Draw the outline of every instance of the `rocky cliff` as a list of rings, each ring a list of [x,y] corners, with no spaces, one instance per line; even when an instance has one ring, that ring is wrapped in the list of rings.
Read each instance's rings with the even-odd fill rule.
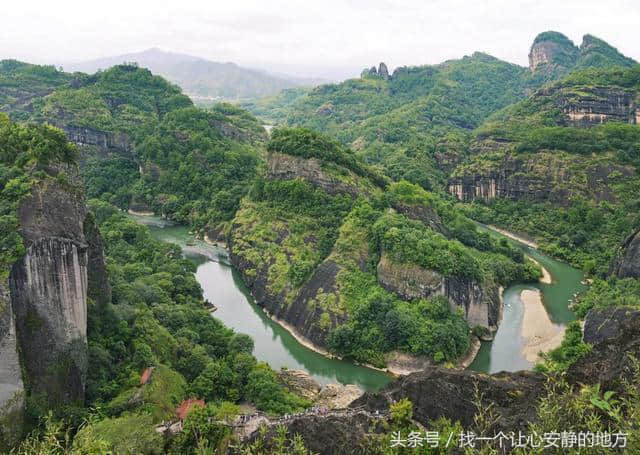
[[[575,69],[594,67],[612,66],[616,65],[629,67],[637,63],[632,59],[624,56],[617,49],[600,39],[588,34],[584,35],[580,47],[576,46],[571,40],[561,33],[552,31],[540,33],[536,38],[529,52],[529,67],[532,73],[544,73],[553,77],[559,77]]]
[[[616,87],[596,86],[565,87],[561,85],[555,85],[551,87],[540,89],[534,95],[538,102],[544,103],[549,101],[552,106],[560,110],[565,115],[559,124],[567,126],[587,127],[596,124],[612,121],[637,124],[640,116],[640,108],[638,107],[637,94],[635,90]]]
[[[277,153],[271,153],[268,159],[267,166],[267,179],[285,180],[302,179],[332,195],[347,193],[355,197],[363,192],[363,188],[355,184],[356,177],[353,173],[348,172],[342,176],[338,173],[330,171],[336,169],[336,167],[322,162],[316,158],[307,159],[300,157]]]
[[[579,56],[579,50],[572,41],[562,34],[557,32],[544,32],[537,36],[529,52],[529,67],[531,71],[540,70],[543,66],[548,71],[554,66],[566,67],[567,68],[572,67],[576,62]]]
[[[22,201],[19,208],[20,230],[26,249],[24,257],[14,264],[9,279],[12,305],[15,316],[17,339],[28,395],[48,406],[54,406],[75,401],[83,401],[87,362],[86,332],[87,314],[87,255],[88,247],[83,231],[83,224],[86,214],[83,197],[52,181],[44,181],[33,188],[31,196]]]
[[[322,262],[316,269],[310,277],[295,294],[293,301],[287,305],[285,292],[278,293],[272,291],[269,281],[269,269],[275,262],[272,258],[262,268],[256,269],[255,264],[239,254],[234,254],[234,243],[230,240],[229,245],[231,251],[230,258],[232,263],[241,273],[255,300],[280,322],[288,325],[288,329],[297,336],[301,336],[310,341],[315,345],[322,348],[326,347],[326,339],[331,329],[345,322],[346,318],[342,312],[333,312],[314,302],[324,298],[335,298],[336,284],[336,278],[340,268],[336,263],[329,259]]]
[[[451,277],[446,277],[434,271],[425,269],[417,265],[411,264],[395,264],[387,254],[383,253],[377,267],[377,275],[379,283],[386,289],[395,293],[405,300],[443,296],[447,298],[453,311],[459,308],[462,309],[468,324],[472,327],[481,326],[495,331],[500,321],[501,313],[501,304],[498,286],[492,283],[479,283],[465,278]]]
[[[465,165],[458,168],[448,182],[448,191],[460,201],[468,202],[478,199],[488,201],[499,198],[540,202],[549,201],[562,206],[569,205],[573,196],[584,196],[599,201],[616,202],[616,196],[614,188],[618,178],[636,175],[633,167],[617,164],[608,160],[589,160],[563,153],[541,151],[534,154],[504,152],[502,157],[491,159],[488,166],[482,162],[482,157],[478,156]],[[505,148],[511,147],[508,143]]]
[[[134,150],[133,143],[127,134],[119,132],[112,132],[100,131],[92,128],[57,122],[56,126],[63,130],[69,141],[79,146],[88,147],[96,151],[97,155],[104,159],[110,156],[115,155],[134,160]]]
[[[11,401],[7,394],[20,391],[21,381],[24,381],[28,405],[45,409],[75,402],[83,403],[87,366],[87,295],[102,304],[110,300],[110,290],[106,277],[101,239],[91,217],[87,215],[84,197],[77,185],[70,182],[62,183],[59,179],[47,178],[33,185],[30,195],[21,201],[18,209],[19,229],[26,251],[23,257],[12,265],[8,282],[8,291],[0,299],[7,301],[2,313],[3,322],[0,326],[0,356],[3,360],[0,375],[2,405]],[[16,371],[17,357],[11,353],[16,350],[19,354],[19,367]],[[15,330],[10,322],[13,316]],[[65,169],[72,174],[74,169]]]
[[[361,73],[361,77],[378,77],[387,80],[391,77],[389,73],[387,65],[382,61],[377,69],[374,65],[370,68],[365,68]]]
[[[24,400],[24,389],[18,355],[14,320],[8,287],[4,283],[0,283],[0,452],[9,449],[20,437],[23,420]]]
[[[620,278],[626,278],[631,277],[636,278],[640,278],[640,229],[630,235],[623,243],[611,266],[611,273],[614,274]]]

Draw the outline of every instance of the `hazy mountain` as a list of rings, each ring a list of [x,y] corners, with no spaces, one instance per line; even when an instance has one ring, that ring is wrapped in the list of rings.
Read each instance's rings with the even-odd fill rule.
[[[230,62],[224,63],[215,62],[193,56],[177,53],[167,52],[157,48],[152,48],[141,52],[126,54],[83,62],[67,64],[63,65],[66,71],[80,71],[90,73],[126,62],[136,62],[139,66],[148,68],[154,73],[161,75],[180,86],[184,91],[196,101],[204,101],[218,99],[243,99],[261,97],[275,94],[282,89],[306,85],[311,86],[322,82],[321,80],[269,74],[260,70],[244,68]]]

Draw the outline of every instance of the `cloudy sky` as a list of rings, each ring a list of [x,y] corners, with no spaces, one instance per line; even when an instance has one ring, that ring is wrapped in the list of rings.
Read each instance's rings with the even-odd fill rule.
[[[591,33],[606,40],[627,55],[640,61],[640,0],[628,0],[307,0],[107,0],[19,0],[3,5],[0,17],[0,58],[12,58],[41,63],[74,62],[139,51],[151,47],[196,55],[216,61],[232,61],[242,65],[301,75],[336,77],[357,74],[362,67],[385,61],[391,69],[401,65],[434,63],[480,51],[526,66],[528,49],[536,34],[549,29],[561,31],[579,44],[584,33]]]

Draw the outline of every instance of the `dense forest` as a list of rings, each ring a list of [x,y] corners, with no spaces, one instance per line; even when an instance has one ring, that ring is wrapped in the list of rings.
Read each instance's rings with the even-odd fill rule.
[[[71,400],[59,407],[31,392],[33,384],[26,380],[26,427],[32,432],[12,453],[253,453],[309,453],[308,442],[281,426],[241,442],[231,427],[236,416],[257,410],[270,417],[300,413],[314,405],[253,355],[253,339],[226,327],[208,311],[192,262],[185,259],[179,246],[154,240],[148,228],[135,222],[126,212],[154,214],[187,226],[198,237],[225,243],[231,260],[260,306],[315,346],[345,360],[393,370],[395,360],[403,355],[428,367],[421,375],[445,375],[467,399],[472,414],[425,419],[425,403],[411,393],[425,392],[398,379],[386,396],[365,395],[358,407],[368,438],[365,453],[410,453],[389,447],[392,433],[431,429],[445,434],[471,428],[479,432],[502,429],[492,408],[478,383],[517,404],[529,392],[524,415],[508,415],[526,430],[545,434],[561,421],[578,430],[617,431],[624,422],[637,422],[639,408],[637,360],[623,364],[619,377],[599,385],[581,363],[614,361],[586,337],[583,321],[592,310],[640,308],[640,274],[635,274],[640,213],[640,66],[600,39],[587,34],[579,48],[559,32],[545,32],[535,39],[528,69],[480,53],[435,65],[397,68],[392,74],[367,70],[358,78],[308,89],[288,89],[275,96],[246,103],[196,107],[180,88],[136,65],[124,64],[90,75],[8,60],[0,61],[0,147],[0,313],[7,314],[9,279],[28,252],[23,202],[49,188],[66,192],[88,214],[81,222],[84,238],[73,242],[77,251],[98,238],[106,272],[103,294],[92,293],[91,275],[86,306],[86,379],[83,403]],[[541,268],[505,239],[497,240],[476,224],[494,225],[532,238],[542,251],[583,271],[590,285],[570,306],[579,320],[568,324],[560,345],[544,354],[532,373],[496,378],[457,371],[478,338],[490,339],[501,319],[503,288],[516,283],[537,283],[543,275]],[[189,399],[204,401],[183,420],[182,430],[169,439],[154,428],[175,418],[176,408]],[[636,348],[618,337],[615,347],[626,353]],[[638,447],[638,428],[630,430],[630,451]],[[625,317],[624,330],[632,331],[635,319]],[[372,408],[393,395],[393,401],[382,409]],[[277,124],[268,133],[262,123]],[[437,453],[427,447],[417,453]]]

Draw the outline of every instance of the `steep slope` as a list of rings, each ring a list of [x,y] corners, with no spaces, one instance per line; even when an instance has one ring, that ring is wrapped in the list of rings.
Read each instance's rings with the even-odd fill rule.
[[[94,234],[90,241],[84,232],[91,229],[91,220],[87,219],[85,203],[74,161],[76,151],[66,140],[62,132],[50,127],[25,127],[11,123],[3,113],[0,117],[0,169],[6,178],[0,187],[0,204],[3,227],[13,226],[15,230],[3,229],[0,239],[3,246],[0,262],[0,312],[2,319],[0,326],[0,376],[2,383],[0,398],[1,447],[5,447],[20,437],[22,424],[21,409],[25,406],[33,418],[48,409],[72,405],[83,405],[87,370],[87,297],[99,299],[99,293],[108,292],[100,241]],[[87,269],[90,257],[93,270],[89,276]]]
[[[562,81],[538,90],[527,100],[509,107],[493,116],[477,131],[469,148],[470,156],[451,173],[448,191],[462,201],[482,201],[489,209],[477,204],[472,208],[478,218],[504,224],[537,237],[547,251],[571,261],[591,272],[606,272],[616,248],[638,223],[637,195],[640,182],[638,177],[640,137],[638,118],[640,95],[640,65],[629,69],[592,69],[576,72]]]
[[[457,359],[467,351],[467,325],[492,330],[499,324],[500,304],[497,286],[517,279],[534,280],[539,272],[507,245],[498,245],[476,231],[474,225],[449,205],[418,187],[405,182],[391,185],[368,168],[348,150],[329,139],[305,129],[274,130],[268,146],[269,154],[266,171],[242,204],[232,223],[229,241],[232,261],[241,272],[257,301],[276,317],[291,325],[303,337],[338,354],[382,366],[395,350],[427,356],[438,362]]]
[[[70,74],[59,71],[53,66],[32,65],[14,60],[0,60],[0,110],[9,113],[13,116],[24,120],[34,108],[33,103],[57,89],[69,83],[72,78]]]
[[[53,124],[63,129],[69,139],[80,147],[79,157],[89,197],[102,197],[124,209],[155,212],[207,231],[213,238],[223,228],[219,225],[231,218],[255,173],[261,158],[259,153],[267,134],[257,120],[246,112],[229,104],[217,105],[206,110],[196,109],[179,88],[147,70],[133,65],[118,65],[106,71],[92,75],[55,72],[65,83],[41,97],[34,96],[29,108],[11,112],[14,117],[25,118],[32,122]],[[31,82],[23,78],[15,83],[24,90],[31,90]],[[45,67],[29,66],[31,72],[45,72]],[[0,86],[0,94],[9,92],[7,88]]]
[[[529,54],[529,66],[531,73],[531,80],[538,84],[560,79],[575,70],[596,67],[611,67],[615,66],[630,67],[637,63],[632,59],[623,55],[615,48],[604,41],[589,34],[584,35],[582,43],[579,47],[563,34],[558,32],[550,31],[539,34],[535,39]]]
[[[350,145],[367,163],[379,166],[382,171],[394,179],[406,179],[427,189],[435,189],[444,184],[450,169],[463,159],[471,131],[479,126],[493,113],[524,98],[545,83],[565,76],[574,69],[617,65],[629,66],[635,63],[604,42],[589,35],[585,36],[583,44],[579,49],[565,35],[555,32],[544,32],[536,38],[531,48],[529,69],[505,62],[481,53],[435,65],[397,68],[391,75],[384,64],[363,71],[361,78],[317,87],[307,93],[283,92],[279,97],[245,106],[256,114],[290,126],[301,125],[332,135],[345,145]]]
[[[218,99],[233,100],[262,97],[272,95],[284,89],[302,85],[302,81],[274,76],[261,71],[241,67],[233,63],[220,63],[193,56],[177,53],[167,52],[157,48],[152,48],[144,51],[83,62],[64,65],[65,69],[89,73],[93,73],[99,70],[105,70],[124,63],[135,63],[141,67],[147,68],[181,87],[187,95],[197,102],[211,102]],[[306,81],[310,86],[312,81]]]

